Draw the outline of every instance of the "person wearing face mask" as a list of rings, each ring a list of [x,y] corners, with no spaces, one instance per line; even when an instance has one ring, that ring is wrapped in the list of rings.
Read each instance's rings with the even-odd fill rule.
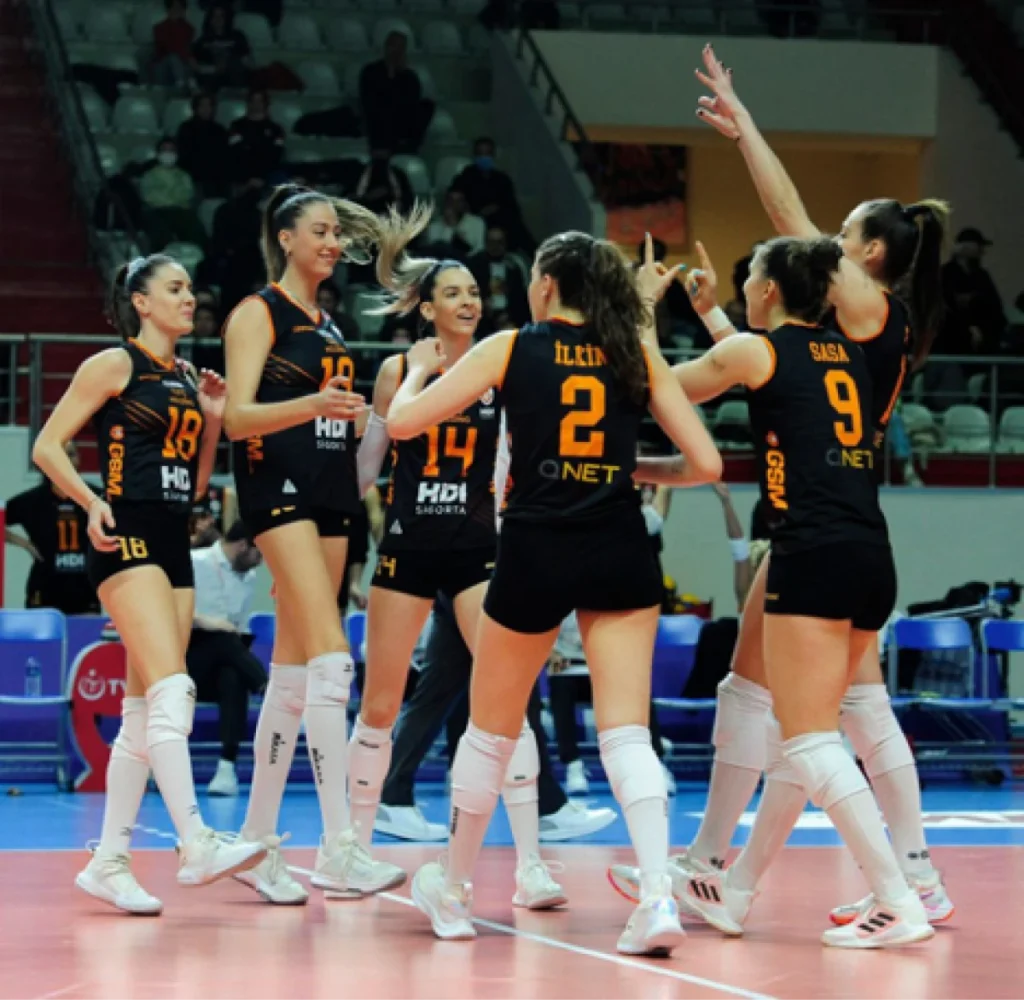
[[[169,136],[160,140],[156,150],[156,161],[142,176],[139,187],[143,208],[144,226],[155,247],[162,248],[173,241],[183,241],[203,246],[207,243],[205,230],[194,209],[195,189],[190,175],[178,165],[177,143]]]
[[[239,746],[246,733],[249,695],[262,693],[268,678],[262,665],[249,649],[252,639],[247,630],[257,568],[263,559],[242,521],[235,521],[223,538],[204,548],[193,549],[191,554],[196,592],[192,631],[186,654],[188,672],[196,686],[198,701],[218,703],[222,750],[216,772],[208,787],[210,795],[233,796],[239,794],[235,767]]]
[[[525,276],[518,262],[508,254],[506,232],[498,226],[491,226],[487,232],[484,250],[469,257],[467,265],[473,273],[481,289],[484,306],[484,319],[490,333],[499,328],[496,317],[505,316],[512,326],[518,327],[528,320],[529,310],[527,301]]]
[[[498,227],[504,229],[510,249],[531,252],[535,244],[523,223],[513,183],[510,177],[496,166],[496,144],[490,137],[482,136],[475,140],[473,148],[473,162],[462,170],[452,182],[452,189],[464,195],[470,212],[481,217],[488,227]]]

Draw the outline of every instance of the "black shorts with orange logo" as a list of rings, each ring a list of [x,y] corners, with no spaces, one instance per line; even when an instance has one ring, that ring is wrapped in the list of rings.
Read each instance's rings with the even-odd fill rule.
[[[433,601],[439,592],[452,599],[469,589],[491,579],[495,566],[495,547],[446,550],[403,550],[396,552],[388,552],[386,540],[378,555],[371,586]]]
[[[874,632],[883,628],[895,608],[897,585],[896,574],[891,548],[886,544],[836,543],[784,553],[772,550],[766,578],[765,614],[788,615],[833,620],[850,620],[854,629]]]
[[[191,562],[189,529],[190,511],[169,512],[165,505],[154,502],[123,502],[111,506],[116,526],[107,533],[119,538],[119,548],[112,552],[98,552],[90,541],[86,557],[86,568],[91,585],[98,589],[102,583],[119,573],[144,565],[154,565],[163,570],[174,589],[192,589],[194,585],[193,567]]]
[[[290,504],[252,511],[241,510],[242,519],[254,538],[275,528],[300,521],[312,521],[320,538],[345,538],[349,537],[355,519],[352,513],[308,504],[296,497]]]

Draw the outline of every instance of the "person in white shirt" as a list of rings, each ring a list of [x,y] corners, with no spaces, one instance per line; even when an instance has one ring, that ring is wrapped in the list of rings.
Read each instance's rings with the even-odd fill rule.
[[[445,197],[441,217],[433,220],[426,231],[427,242],[431,244],[443,244],[451,249],[452,253],[460,258],[484,249],[486,233],[486,225],[482,218],[471,213],[468,209],[465,195],[455,190],[449,190]]]
[[[252,638],[247,629],[256,572],[261,556],[245,526],[238,520],[220,541],[206,548],[193,550],[191,554],[195,579],[195,608],[192,633],[186,655],[188,673],[196,684],[198,701],[218,702],[220,713],[221,760],[207,791],[212,795],[233,796],[238,794],[238,782],[235,767],[239,746],[247,728],[249,695],[262,692],[268,677],[262,665],[249,649]]]

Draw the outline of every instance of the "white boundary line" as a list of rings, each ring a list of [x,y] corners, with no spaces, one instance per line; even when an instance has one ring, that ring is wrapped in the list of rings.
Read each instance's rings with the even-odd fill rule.
[[[649,964],[626,957],[603,952],[565,942],[543,935],[519,929],[513,926],[473,917],[474,924],[503,934],[594,959],[687,983],[748,1000],[775,1000],[769,996],[689,974],[658,965]],[[417,909],[416,904],[412,899],[386,892],[375,895],[390,902]],[[289,871],[312,877],[313,871],[295,866],[289,866]]]

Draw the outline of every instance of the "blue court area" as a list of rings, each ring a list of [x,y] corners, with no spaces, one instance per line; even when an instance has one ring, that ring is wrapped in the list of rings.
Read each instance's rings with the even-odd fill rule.
[[[1024,782],[996,788],[965,784],[937,784],[924,789],[925,827],[932,847],[1024,846]],[[75,850],[99,835],[103,804],[103,795],[59,793],[43,786],[23,786],[21,795],[8,795],[10,785],[0,785],[0,850]],[[313,786],[300,786],[286,794],[279,830],[291,833],[289,847],[315,847],[320,831],[320,814]],[[672,838],[674,845],[688,845],[696,832],[706,799],[706,785],[694,783],[679,785],[679,794],[670,801]],[[134,850],[168,848],[174,840],[170,819],[159,796],[151,791],[144,801],[133,843]],[[218,830],[239,830],[244,816],[247,790],[235,800],[199,795],[206,822]],[[833,846],[840,843],[824,814],[814,809],[805,811],[790,842],[794,846]],[[420,785],[417,797],[429,821],[447,821],[448,797],[442,784]],[[626,826],[620,817],[614,824],[591,836],[557,845],[561,848],[582,845],[628,846]],[[505,846],[513,843],[503,809],[499,807],[486,840],[489,846]],[[606,786],[597,785],[587,801],[596,805],[616,806]],[[741,843],[754,818],[752,812],[745,815],[736,839]],[[378,834],[375,840],[389,846],[403,843]]]

